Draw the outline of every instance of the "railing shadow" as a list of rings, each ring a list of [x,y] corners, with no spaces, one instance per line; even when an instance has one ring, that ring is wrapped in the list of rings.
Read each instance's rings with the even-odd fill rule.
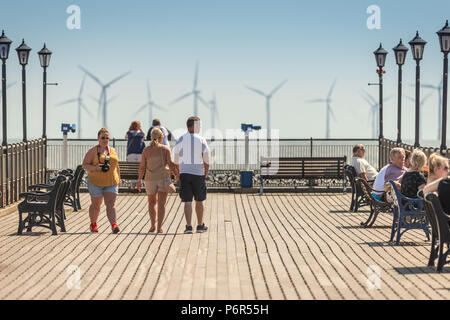
[[[367,245],[370,247],[385,247],[389,246],[402,247],[402,246],[406,247],[410,246],[417,247],[429,246],[430,244],[425,242],[421,243],[415,242],[401,242],[397,245],[396,246],[395,242],[391,242],[385,241],[387,242],[362,242],[357,244],[363,245]]]
[[[404,267],[394,267],[393,269],[398,273],[403,275],[412,274],[439,274],[435,267],[429,267],[426,266],[422,267],[408,267],[410,268]],[[442,273],[450,273],[450,267],[445,268],[444,266]],[[450,288],[446,288],[444,289],[450,290]]]
[[[364,229],[368,230],[373,229],[391,229],[391,226],[385,225],[381,225],[373,226],[369,228],[366,227],[361,225],[351,225],[349,226],[336,226],[336,228],[341,229]]]

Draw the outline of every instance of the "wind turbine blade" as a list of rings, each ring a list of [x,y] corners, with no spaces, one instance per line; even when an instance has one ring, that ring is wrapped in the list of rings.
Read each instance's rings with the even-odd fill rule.
[[[424,84],[420,86],[424,88],[436,89],[439,88],[435,86],[430,84]]]
[[[195,71],[194,82],[193,91],[196,91],[198,80],[198,62],[197,60],[196,65]]]
[[[420,104],[422,105],[423,104],[427,101],[425,100],[428,100],[433,93],[432,92],[430,93],[422,99]]]
[[[78,101],[78,99],[76,98],[72,99],[70,99],[62,102],[57,105],[57,106],[61,106],[67,104]]]
[[[199,95],[197,96],[200,101],[208,108],[210,108],[210,105]]]
[[[188,93],[187,93],[178,98],[169,104],[170,105],[172,105],[181,100],[182,100],[187,97],[193,94],[194,93],[190,92]]]
[[[145,110],[148,105],[148,103],[144,105],[139,108],[135,113],[135,115],[136,115],[142,111]]]
[[[168,109],[157,104],[153,104],[153,106],[157,109],[166,111]]]
[[[15,85],[17,83],[15,82],[12,83],[6,86],[7,90],[8,89]]]
[[[105,85],[105,87],[109,87],[110,86],[114,83],[118,81],[126,76],[132,72],[130,71],[127,72],[119,76],[111,81]]]
[[[285,80],[281,83],[274,89],[273,88],[272,92],[270,92],[269,96],[271,96],[275,94],[287,81],[287,79]]]
[[[149,103],[152,99],[151,98],[151,93],[149,80],[147,78],[147,89],[148,101]]]
[[[369,94],[366,90],[363,89],[362,92],[366,97],[372,101],[372,103],[377,103],[377,102],[373,96]]]
[[[314,103],[325,102],[328,100],[324,99],[310,99],[312,100],[308,100],[305,102]]]
[[[86,73],[84,74],[86,74],[99,84],[100,86],[104,86],[103,85],[99,79],[87,70],[81,66],[79,66],[80,69]]]
[[[374,103],[365,96],[361,94],[361,96],[371,107],[373,104]]]
[[[415,102],[415,99],[411,97],[407,96],[405,98],[411,101]]]
[[[109,99],[108,99],[106,103],[108,104],[119,97],[119,95],[117,95],[113,97]]]
[[[389,96],[383,99],[385,100],[383,102],[387,101],[393,98],[391,97],[393,96]]]
[[[100,100],[97,98],[96,98],[90,94],[88,94],[88,97],[95,101],[95,102],[100,103]]]
[[[245,87],[248,88],[248,89],[253,91],[265,97],[267,96],[261,91],[257,89],[247,86]]]
[[[335,122],[337,122],[336,118],[332,109],[331,108],[329,109],[330,111],[331,116]]]
[[[86,73],[83,77],[82,83],[80,89],[78,97],[80,98],[81,97],[83,92],[84,86],[86,75]]]
[[[337,80],[338,79],[335,79],[329,91],[327,98],[329,99],[331,96],[336,84]]]
[[[93,114],[88,110],[90,109],[86,109],[88,108],[82,103],[81,105],[82,109],[88,113],[92,118],[93,116]]]

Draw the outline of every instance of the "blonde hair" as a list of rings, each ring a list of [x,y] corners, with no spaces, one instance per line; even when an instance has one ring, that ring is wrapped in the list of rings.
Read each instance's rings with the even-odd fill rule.
[[[411,164],[411,169],[414,170],[420,170],[426,165],[427,161],[427,159],[425,153],[419,149],[415,149],[412,153],[410,162]]]
[[[153,128],[151,132],[151,141],[150,145],[151,147],[160,145],[159,144],[159,139],[164,137],[164,135],[162,131],[158,128]]]
[[[102,133],[105,133],[109,135],[109,132],[106,128],[102,127],[98,132],[98,139]]]
[[[429,179],[430,179],[432,175],[434,177],[435,175],[434,170],[437,168],[439,168],[445,164],[443,163],[447,162],[448,165],[448,159],[439,154],[440,153],[434,152],[436,153],[431,154],[428,161],[429,165]]]
[[[390,154],[390,158],[393,159],[397,154],[401,154],[405,155],[405,150],[402,148],[397,147],[392,149],[391,148]]]

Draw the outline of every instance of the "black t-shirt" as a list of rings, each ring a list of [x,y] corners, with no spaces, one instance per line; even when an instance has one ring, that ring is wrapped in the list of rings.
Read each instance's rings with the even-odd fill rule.
[[[424,176],[419,172],[413,171],[409,172],[406,172],[403,176],[402,182],[401,185],[401,193],[407,197],[412,198],[417,198],[418,187],[421,185],[426,184],[426,180]]]
[[[438,188],[438,193],[442,208],[443,209],[445,213],[450,214],[450,179],[446,178],[448,179],[444,179],[439,183]]]

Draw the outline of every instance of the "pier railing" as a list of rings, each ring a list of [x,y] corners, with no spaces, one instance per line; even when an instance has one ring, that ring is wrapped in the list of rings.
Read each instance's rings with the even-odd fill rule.
[[[261,156],[298,157],[339,157],[346,156],[351,161],[353,144],[360,143],[365,144],[367,150],[366,157],[369,162],[374,164],[378,163],[378,139],[280,139],[276,140],[250,139],[249,144],[249,160],[248,167],[251,171],[259,169],[259,160]],[[207,140],[211,154],[211,159],[210,170],[243,170],[246,168],[245,157],[245,139],[229,139],[211,140]],[[85,154],[89,148],[97,144],[97,140],[93,139],[68,139],[68,167],[73,168],[82,163]],[[49,170],[56,170],[62,168],[62,160],[63,144],[62,139],[48,139],[48,151],[47,166]],[[116,148],[120,161],[125,161],[127,152],[127,141],[123,139],[112,139],[110,145]],[[175,144],[172,140],[171,147]]]
[[[1,146],[0,169],[0,209],[19,200],[19,193],[26,192],[28,185],[45,182],[46,168],[45,169],[46,161],[45,157],[46,139],[38,139],[25,142],[15,143],[5,146]]]
[[[396,147],[399,147],[412,151],[415,149],[413,145],[403,143],[397,144],[395,141],[383,138],[384,139],[380,139],[380,169],[384,166],[389,163],[389,155],[391,150]],[[436,152],[440,152],[440,148],[434,147],[419,147],[425,154],[428,158],[432,153]],[[443,155],[450,159],[450,147]]]

